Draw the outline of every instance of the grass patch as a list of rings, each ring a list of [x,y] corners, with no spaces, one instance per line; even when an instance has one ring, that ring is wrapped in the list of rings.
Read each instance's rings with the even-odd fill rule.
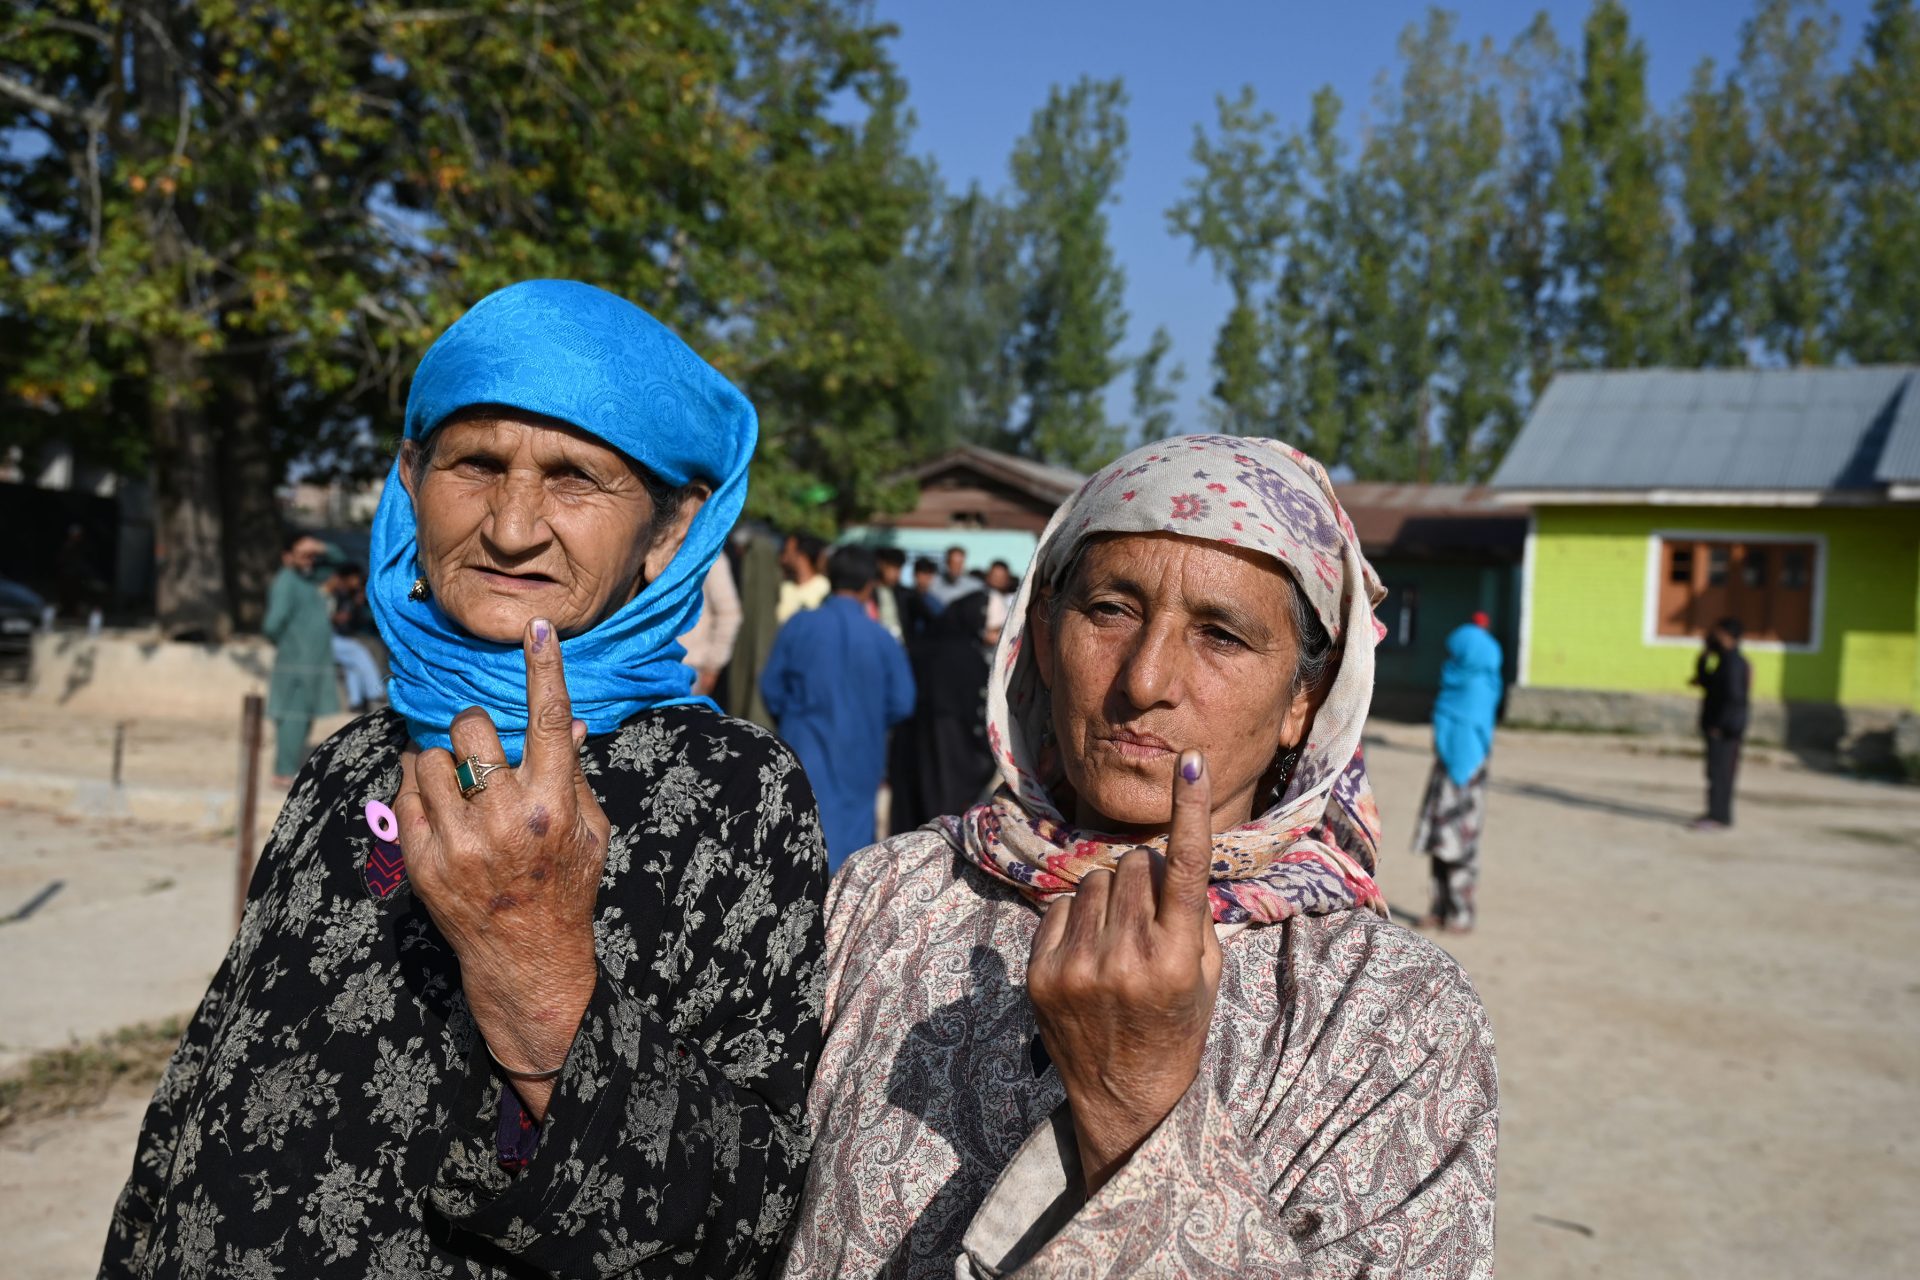
[[[90,1044],[77,1044],[36,1054],[17,1070],[0,1079],[0,1130],[42,1117],[94,1107],[117,1093],[152,1091],[185,1029],[185,1018],[174,1018],[156,1023],[144,1023],[117,1030]]]

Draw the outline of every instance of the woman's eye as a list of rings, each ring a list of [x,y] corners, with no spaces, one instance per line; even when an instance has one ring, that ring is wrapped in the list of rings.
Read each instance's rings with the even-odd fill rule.
[[[1209,642],[1224,649],[1243,649],[1247,647],[1244,641],[1232,633],[1217,627],[1209,627],[1204,630],[1203,634]]]
[[[1109,601],[1096,601],[1089,603],[1086,607],[1086,612],[1093,617],[1103,619],[1115,619],[1125,616],[1126,612],[1125,607],[1117,602]]]
[[[471,455],[460,458],[455,464],[455,469],[472,474],[497,475],[502,470],[498,460],[482,455]]]

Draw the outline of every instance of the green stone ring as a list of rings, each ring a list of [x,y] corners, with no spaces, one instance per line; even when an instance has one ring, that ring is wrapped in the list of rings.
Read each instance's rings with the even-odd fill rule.
[[[468,800],[487,788],[487,778],[493,771],[507,767],[500,763],[481,762],[477,756],[471,756],[456,764],[455,773],[462,797]]]

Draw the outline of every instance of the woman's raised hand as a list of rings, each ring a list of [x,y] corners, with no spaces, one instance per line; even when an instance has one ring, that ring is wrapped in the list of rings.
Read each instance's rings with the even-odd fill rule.
[[[1034,942],[1027,981],[1045,1047],[1061,1075],[1073,1114],[1087,1194],[1096,1192],[1165,1118],[1193,1082],[1200,1066],[1220,976],[1221,958],[1207,891],[1212,858],[1210,783],[1201,754],[1183,752],[1174,775],[1169,852],[1165,858],[1143,848],[1124,855],[1116,872],[1084,875],[1074,896],[1057,900],[1047,911]]]
[[[558,638],[545,619],[533,621],[524,640],[528,697],[528,725],[523,760],[517,768],[493,770],[484,790],[464,799],[455,770],[457,761],[504,762],[504,751],[487,712],[475,706],[459,714],[449,728],[454,752],[431,748],[403,758],[403,782],[394,806],[408,880],[460,961],[461,983],[470,1009],[493,1054],[512,1072],[543,1073],[564,1061],[597,980],[593,933],[595,903],[607,852],[609,824],[585,780],[577,755],[587,727],[572,717]],[[552,1082],[515,1080],[515,1087],[536,1119],[543,1117]]]

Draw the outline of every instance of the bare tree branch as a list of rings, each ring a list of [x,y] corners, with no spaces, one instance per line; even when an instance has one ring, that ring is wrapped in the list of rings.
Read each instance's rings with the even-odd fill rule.
[[[5,39],[10,40],[20,39],[40,30],[55,30],[77,35],[94,41],[110,49],[113,43],[111,33],[102,28],[73,20],[49,16],[35,17],[31,24],[19,26],[7,33]]]
[[[81,109],[37,89],[8,75],[0,74],[0,96],[10,97],[32,109],[60,119],[77,122],[97,131],[105,125],[104,116],[96,109]]]

